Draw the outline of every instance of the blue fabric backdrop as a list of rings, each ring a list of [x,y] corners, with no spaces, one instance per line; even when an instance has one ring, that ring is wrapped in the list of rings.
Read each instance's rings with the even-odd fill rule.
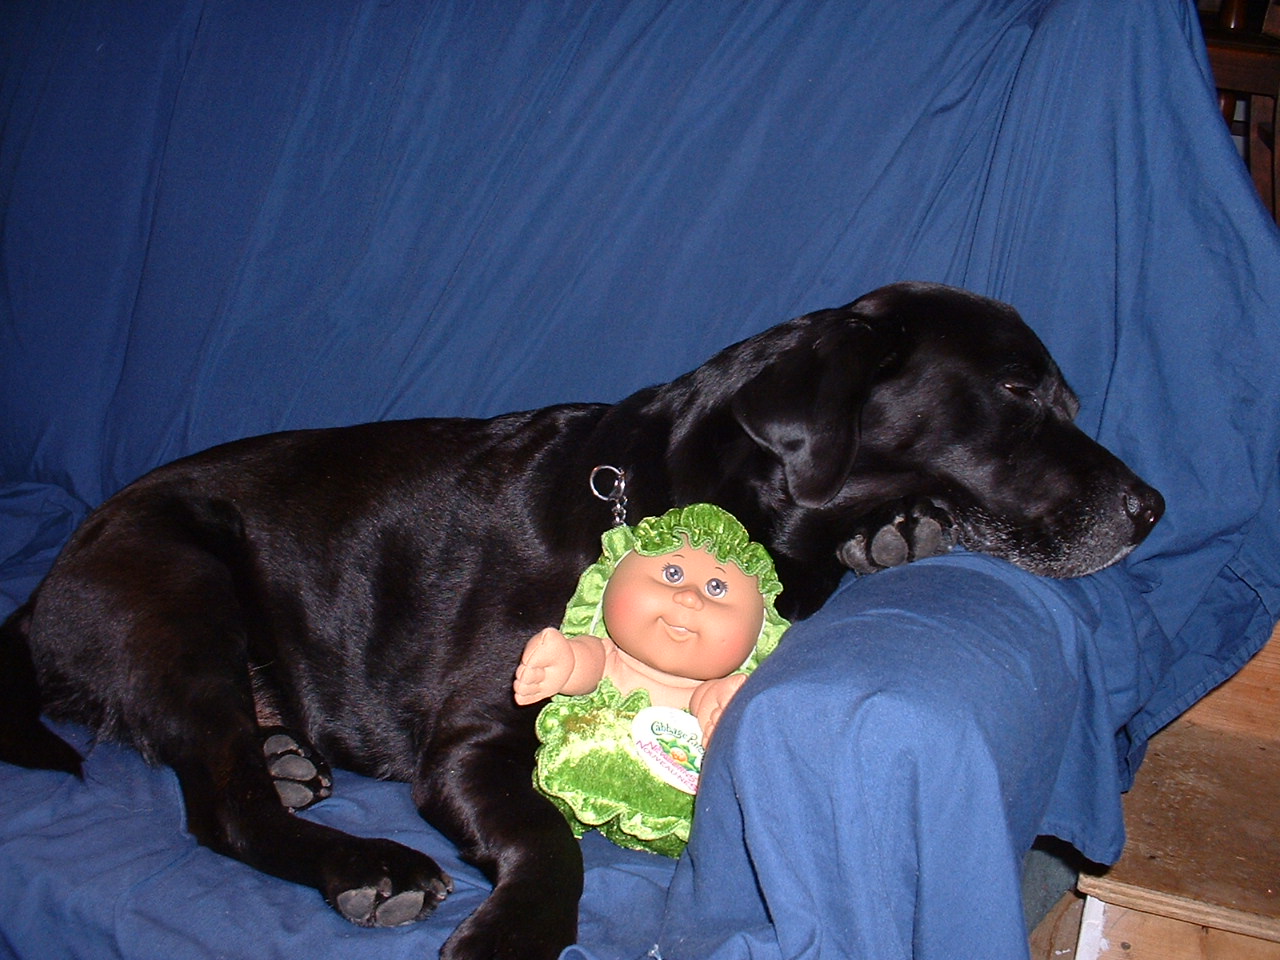
[[[563,400],[611,399],[692,368],[720,347],[781,320],[904,278],[949,281],[1014,303],[1045,339],[1083,400],[1081,423],[1166,494],[1169,513],[1125,565],[1076,582],[1043,581],[986,558],[960,554],[846,584],[755,676],[715,741],[689,855],[673,865],[586,838],[589,874],[579,957],[764,958],[1023,956],[1017,870],[1034,835],[1052,832],[1106,862],[1123,844],[1119,800],[1149,735],[1243,662],[1280,614],[1279,243],[1218,118],[1192,4],[1183,1],[981,0],[896,5],[770,0],[738,4],[613,0],[501,3],[12,0],[0,7],[0,517],[0,613],[23,599],[87,509],[149,467],[222,440],[282,428],[420,415],[487,414]],[[484,896],[484,885],[412,811],[406,788],[340,774],[337,796],[307,815],[431,849],[462,882],[436,919],[408,930],[353,931],[314,896],[197,848],[184,833],[175,781],[125,751],[99,744],[90,751],[87,787],[44,773],[0,770],[0,952],[16,957],[423,956]]]

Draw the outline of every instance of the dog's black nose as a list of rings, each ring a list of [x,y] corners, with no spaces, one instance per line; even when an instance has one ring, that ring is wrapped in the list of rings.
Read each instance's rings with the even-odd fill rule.
[[[1141,481],[1137,481],[1124,494],[1124,507],[1134,526],[1134,543],[1141,542],[1151,531],[1163,514],[1165,509],[1164,499],[1158,491]]]

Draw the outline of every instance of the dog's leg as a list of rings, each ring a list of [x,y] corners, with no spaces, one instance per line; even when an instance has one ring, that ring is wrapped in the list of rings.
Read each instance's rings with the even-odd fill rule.
[[[151,737],[156,756],[176,769],[186,805],[188,828],[202,844],[274,876],[316,888],[343,917],[360,926],[392,926],[414,921],[429,914],[451,889],[451,881],[429,856],[390,840],[361,838],[295,817],[285,808],[291,801],[281,790],[281,767],[301,761],[317,772],[296,738],[275,734],[265,740],[258,724],[246,666],[239,645],[222,636],[199,642],[199,626],[190,622],[179,651],[182,673],[153,655],[143,669],[159,664],[169,697],[181,698],[164,710],[163,727]],[[158,675],[147,685],[157,689],[162,679]]]
[[[45,727],[40,718],[41,704],[36,671],[26,642],[32,604],[27,604],[12,614],[0,628],[0,702],[5,706],[0,712],[0,760],[38,769],[63,770],[82,778],[82,758],[72,747]]]
[[[236,590],[233,569],[174,524],[156,524],[145,537],[98,538],[91,547],[71,556],[42,594],[46,649],[61,651],[56,668],[65,687],[73,682],[67,671],[78,671],[80,688],[94,690],[113,729],[177,773],[186,807],[188,829],[201,844],[272,875],[315,888],[347,919],[361,926],[394,926],[426,916],[448,892],[452,882],[427,855],[389,840],[360,838],[293,816],[284,806],[267,764],[249,668],[249,625],[242,591]],[[91,608],[93,630],[83,629]],[[266,630],[255,618],[252,629]]]
[[[281,802],[290,812],[305,809],[332,795],[332,771],[327,761],[307,738],[283,720],[280,699],[273,671],[266,665],[254,664],[250,667],[256,718],[262,742],[262,751]]]
[[[243,729],[221,735],[197,756],[170,759],[178,775],[187,808],[188,828],[202,844],[277,877],[317,888],[331,905],[348,920],[360,926],[392,926],[415,921],[430,913],[451,889],[451,881],[428,856],[390,840],[361,838],[295,817],[283,807],[275,785],[264,764],[256,730]]]
[[[169,696],[181,696],[181,704],[166,710],[164,732],[152,740],[157,757],[175,768],[186,803],[188,829],[202,844],[272,875],[316,888],[341,915],[360,926],[391,926],[414,921],[428,914],[450,890],[451,881],[428,856],[389,840],[360,838],[295,817],[285,808],[289,801],[280,788],[279,771],[272,771],[266,751],[278,753],[277,766],[285,757],[315,767],[300,754],[298,740],[278,732],[264,739],[255,717],[247,670],[237,671],[238,656],[228,660],[216,652],[234,645],[210,643],[182,650],[187,679],[178,679],[166,668]]]
[[[532,786],[533,731],[522,732],[517,743],[511,729],[531,727],[531,716],[508,718],[503,731],[490,720],[483,731],[454,723],[451,744],[442,750],[438,736],[413,790],[421,815],[457,843],[463,858],[479,867],[494,885],[490,896],[454,933],[441,951],[441,960],[485,960],[508,957],[523,960],[552,960],[576,940],[578,905],[583,889],[583,864],[580,848],[561,813]]]

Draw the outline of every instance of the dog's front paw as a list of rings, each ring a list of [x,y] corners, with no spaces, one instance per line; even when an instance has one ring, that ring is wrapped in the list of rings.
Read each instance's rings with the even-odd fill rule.
[[[856,573],[865,574],[947,552],[957,543],[957,537],[951,516],[927,499],[912,499],[886,508],[864,518],[863,529],[855,533],[838,548],[837,555],[841,563]]]
[[[305,739],[281,727],[267,727],[262,730],[264,758],[282,804],[292,811],[304,809],[330,796],[332,792],[332,772],[327,762]]]
[[[326,900],[345,918],[356,925],[366,927],[390,927],[414,922],[428,915],[453,891],[453,881],[429,856],[395,842],[382,839],[369,839],[361,842],[348,868],[330,882],[325,892]]]

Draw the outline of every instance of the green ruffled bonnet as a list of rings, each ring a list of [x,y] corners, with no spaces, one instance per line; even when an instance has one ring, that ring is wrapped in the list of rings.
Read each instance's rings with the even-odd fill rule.
[[[538,715],[537,732],[540,742],[534,784],[560,808],[579,837],[588,829],[597,829],[620,845],[677,857],[687,843],[695,797],[659,779],[640,757],[631,730],[636,715],[651,704],[648,691],[639,688],[624,698],[615,685],[606,677],[593,693],[580,696],[555,695]],[[690,548],[707,550],[721,563],[732,562],[747,575],[755,577],[764,600],[764,617],[760,637],[738,673],[750,673],[775,647],[789,623],[776,612],[775,601],[782,589],[769,554],[732,515],[715,505],[699,503],[641,520],[635,527],[617,526],[602,535],[602,556],[582,573],[560,628],[567,636],[589,635],[607,637],[602,608],[605,587],[621,559],[632,551],[645,556],[661,556],[683,548],[687,538]]]

